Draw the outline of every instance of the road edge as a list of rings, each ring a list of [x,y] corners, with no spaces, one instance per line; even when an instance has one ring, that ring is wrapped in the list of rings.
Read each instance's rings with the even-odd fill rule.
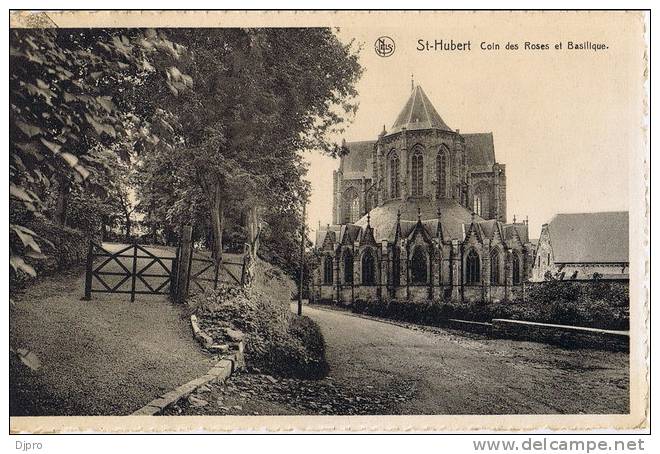
[[[237,370],[245,365],[244,350],[244,344],[242,340],[238,343],[238,351],[220,360],[204,375],[188,382],[156,398],[131,414],[131,416],[156,416],[161,414],[165,409],[191,394],[198,388],[210,383],[222,383],[228,378]],[[220,344],[215,344],[210,336],[201,330],[195,315],[191,315],[191,325],[195,339],[204,346],[207,342],[213,351],[213,347],[219,348]]]

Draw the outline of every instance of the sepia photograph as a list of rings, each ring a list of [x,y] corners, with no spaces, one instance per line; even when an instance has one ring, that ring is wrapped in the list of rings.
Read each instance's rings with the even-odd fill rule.
[[[647,13],[633,11],[11,11],[9,35],[9,409],[11,433],[212,431],[509,430],[564,429],[649,429],[650,216]]]

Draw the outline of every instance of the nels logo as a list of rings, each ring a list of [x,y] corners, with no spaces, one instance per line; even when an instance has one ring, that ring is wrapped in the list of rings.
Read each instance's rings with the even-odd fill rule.
[[[395,49],[395,44],[392,38],[385,36],[380,36],[375,42],[374,46],[376,54],[382,57],[389,57],[394,53]]]

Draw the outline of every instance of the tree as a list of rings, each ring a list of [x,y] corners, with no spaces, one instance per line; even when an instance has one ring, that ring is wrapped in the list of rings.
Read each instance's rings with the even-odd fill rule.
[[[189,50],[190,58],[183,70],[194,78],[195,88],[179,97],[168,110],[178,112],[183,143],[172,151],[160,165],[174,168],[172,191],[179,193],[177,199],[185,206],[203,197],[213,233],[213,255],[220,262],[222,254],[222,236],[226,212],[229,207],[239,207],[247,213],[250,256],[255,257],[258,251],[263,214],[275,205],[284,210],[295,208],[308,194],[301,180],[306,171],[300,153],[305,150],[318,149],[335,156],[341,150],[330,141],[332,135],[343,131],[343,127],[357,109],[355,85],[362,71],[352,44],[342,45],[330,29],[246,29],[178,30],[170,36]],[[163,155],[154,153],[147,158],[160,159]]]
[[[52,184],[57,184],[59,201],[54,216],[63,222],[67,198],[73,189],[81,186],[90,174],[89,166],[96,164],[90,151],[124,141],[132,146],[120,150],[124,159],[134,148],[145,149],[162,141],[151,130],[148,116],[137,117],[131,96],[120,96],[147,80],[162,80],[164,85],[177,92],[191,84],[189,77],[181,74],[173,64],[185,50],[153,30],[139,31],[92,29],[81,30],[13,29],[10,34],[10,208],[26,210],[37,216],[42,215],[44,198]],[[35,276],[35,270],[24,260],[25,256],[41,258],[40,238],[30,229],[19,223],[10,223],[10,263],[15,273],[19,270]]]

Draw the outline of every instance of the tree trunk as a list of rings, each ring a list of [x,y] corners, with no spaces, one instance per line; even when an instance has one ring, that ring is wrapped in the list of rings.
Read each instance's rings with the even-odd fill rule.
[[[256,206],[253,206],[249,209],[247,218],[249,235],[250,246],[250,250],[253,257],[256,258],[259,246],[260,246],[261,225],[258,216],[258,211]]]
[[[68,200],[68,194],[69,190],[68,186],[66,182],[63,178],[58,179],[57,195],[57,199],[54,214],[54,219],[57,224],[61,225],[65,225],[66,221],[66,215]]]
[[[249,236],[248,240],[248,244],[246,244],[244,260],[245,266],[245,273],[243,279],[243,285],[247,287],[250,286],[254,278],[258,248],[260,243],[261,227],[258,217],[258,210],[256,206],[251,206],[248,211],[247,216],[247,224]]]
[[[150,209],[148,213],[148,218],[150,221],[151,238],[152,244],[157,244],[157,227],[158,227],[155,221],[154,220],[153,214],[153,210]]]
[[[130,215],[126,215],[125,224],[125,237],[127,242],[131,242],[131,230],[132,224],[130,219]]]
[[[222,239],[224,220],[224,205],[222,197],[221,183],[217,182],[212,186],[211,201],[211,208],[210,212],[212,224],[213,234],[212,256],[216,262],[216,266],[220,266],[222,259]]]

